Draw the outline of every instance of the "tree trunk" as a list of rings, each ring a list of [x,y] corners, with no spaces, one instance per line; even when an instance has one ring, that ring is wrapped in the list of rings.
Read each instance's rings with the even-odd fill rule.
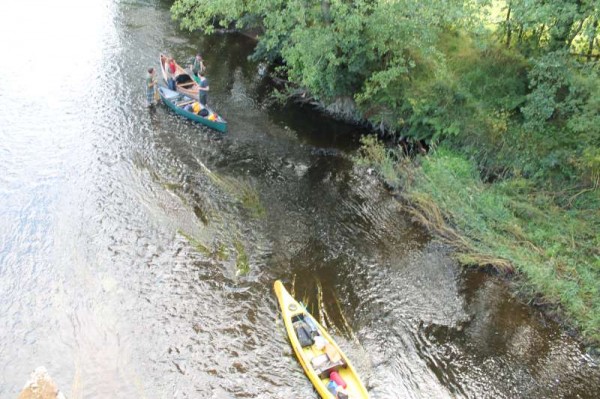
[[[550,50],[554,51],[568,48],[569,42],[569,33],[571,30],[574,22],[572,18],[568,18],[564,21],[557,21],[550,31]]]
[[[574,38],[577,34],[583,24],[583,20],[586,20],[584,6],[582,0],[560,0],[563,2],[573,4],[576,8],[576,15],[570,14],[562,15],[557,15],[557,19],[555,24],[550,30],[550,50],[552,51],[569,49]],[[575,34],[571,35],[573,27],[576,22],[576,18],[583,18],[580,22],[580,26],[576,29]]]
[[[540,45],[541,39],[543,35],[546,26],[543,24],[540,29],[540,30],[537,42],[538,48]]]
[[[322,0],[321,3],[321,9],[324,23],[329,26],[331,22],[330,5],[330,1],[328,0]]]
[[[598,19],[595,19],[593,24],[592,27],[592,31],[590,35],[589,44],[588,42],[587,62],[591,61],[592,57],[593,47],[594,41],[596,37],[597,28],[598,24]]]
[[[523,24],[519,24],[518,42],[519,46],[522,42],[523,35],[524,27],[523,29]]]
[[[506,47],[509,48],[510,46],[511,37],[512,33],[510,23],[511,8],[511,4],[509,1],[506,19]]]
[[[575,37],[579,34],[583,26],[585,19],[582,19],[579,24],[577,28],[573,34],[571,36],[568,42],[567,48],[570,48]]]

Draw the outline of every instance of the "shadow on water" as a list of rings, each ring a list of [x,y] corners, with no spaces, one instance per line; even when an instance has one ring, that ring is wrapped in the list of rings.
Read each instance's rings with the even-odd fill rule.
[[[15,397],[33,368],[43,364],[69,398],[137,397],[142,398],[248,398],[317,397],[288,344],[271,287],[279,278],[335,336],[364,378],[374,398],[513,397],[594,397],[600,388],[598,364],[554,323],[544,321],[510,296],[502,283],[482,274],[461,271],[446,251],[410,220],[377,179],[354,167],[351,160],[362,130],[326,119],[303,106],[266,107],[264,94],[269,84],[257,73],[257,65],[247,59],[255,42],[236,34],[207,36],[179,31],[169,17],[170,1],[99,2],[93,10],[99,21],[87,21],[88,9],[65,0],[49,7],[32,7],[30,18],[41,23],[53,15],[60,27],[41,38],[2,43],[2,49],[33,65],[46,64],[54,53],[65,54],[66,62],[79,68],[67,79],[61,79],[61,67],[49,65],[56,79],[46,80],[50,90],[40,91],[37,83],[27,86],[32,72],[0,65],[0,73],[14,77],[0,81],[0,161],[5,167],[0,192],[0,359],[13,359],[0,365],[0,397]],[[168,52],[184,65],[199,49],[206,60],[211,90],[208,102],[229,120],[229,132],[225,136],[174,115],[165,107],[144,108],[144,70],[158,66],[158,53]],[[2,29],[18,29],[8,16],[13,10],[2,7],[0,19]],[[41,112],[20,118],[33,101]],[[75,57],[68,49],[81,48]],[[78,35],[72,35],[74,17]]]

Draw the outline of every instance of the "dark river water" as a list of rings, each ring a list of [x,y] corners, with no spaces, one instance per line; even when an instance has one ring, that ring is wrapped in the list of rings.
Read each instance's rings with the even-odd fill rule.
[[[68,398],[317,398],[316,394],[293,355],[284,332],[272,286],[280,278],[332,332],[357,367],[373,398],[595,398],[600,390],[600,367],[575,340],[509,295],[504,285],[492,277],[459,269],[446,250],[409,219],[376,179],[352,165],[360,130],[330,121],[303,108],[269,106],[265,98],[268,83],[257,74],[257,65],[247,60],[255,43],[240,35],[216,35],[208,38],[178,31],[168,12],[170,1],[26,1],[0,4],[0,51],[7,56],[0,65],[0,398],[15,398],[33,369],[44,365]],[[229,133],[223,136],[175,115],[165,107],[144,108],[144,74],[149,66],[158,67],[158,53],[167,51],[183,63],[200,48],[206,61],[211,90],[209,101],[229,122]]]

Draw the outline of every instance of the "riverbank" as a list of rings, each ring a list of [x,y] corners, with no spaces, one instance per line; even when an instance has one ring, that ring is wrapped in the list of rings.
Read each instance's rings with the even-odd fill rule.
[[[581,122],[577,114],[570,120],[558,118],[539,124],[524,122],[518,117],[538,105],[523,105],[527,96],[536,97],[538,93],[527,93],[527,74],[536,75],[535,68],[518,53],[493,45],[481,52],[469,36],[454,33],[443,36],[438,45],[447,58],[447,68],[443,83],[426,74],[417,74],[403,93],[410,93],[415,103],[438,104],[434,107],[424,107],[427,123],[417,120],[402,127],[402,138],[415,145],[423,142],[414,138],[434,128],[440,131],[422,140],[434,144],[444,135],[447,148],[432,152],[415,163],[407,161],[400,150],[389,152],[368,139],[363,150],[364,162],[376,168],[386,185],[397,191],[401,200],[415,219],[455,248],[457,260],[462,264],[496,271],[510,278],[514,294],[560,323],[573,335],[579,336],[591,350],[597,351],[600,339],[600,277],[597,270],[600,242],[597,235],[600,218],[597,211],[600,206],[599,192],[589,180],[594,178],[593,132],[586,139],[576,124]],[[301,88],[290,97],[308,103],[324,114],[394,136],[382,123],[379,130],[374,122],[364,119],[352,98],[339,97],[329,105],[315,99]],[[570,64],[573,82],[570,91],[585,93],[582,98],[593,98],[594,85],[588,82],[590,78]],[[570,129],[583,140],[571,140]],[[443,85],[442,100],[434,99],[440,90]],[[450,127],[439,127],[450,121]]]
[[[548,316],[561,321],[564,326],[579,333],[592,351],[597,351],[600,339],[600,278],[598,271],[599,242],[598,191],[565,192],[566,202],[562,207],[556,195],[539,189],[525,179],[513,178],[491,183],[483,183],[474,165],[463,156],[442,147],[413,161],[403,156],[400,151],[386,149],[382,143],[373,138],[366,138],[359,162],[375,168],[381,178],[398,196],[414,219],[456,250],[456,259],[463,265],[489,268],[510,279],[515,293],[528,303],[542,309]]]

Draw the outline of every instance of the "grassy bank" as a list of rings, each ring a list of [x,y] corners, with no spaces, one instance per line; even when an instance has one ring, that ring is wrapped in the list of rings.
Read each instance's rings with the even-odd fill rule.
[[[387,149],[373,138],[366,138],[361,157],[358,161],[373,166],[390,187],[397,188],[408,210],[417,220],[455,248],[457,259],[464,265],[492,266],[502,272],[519,275],[518,288],[533,304],[548,305],[547,310],[566,316],[567,324],[577,329],[590,342],[597,346],[600,341],[600,212],[600,197],[597,191],[566,192],[561,196],[541,190],[529,181],[521,178],[506,179],[492,184],[483,183],[475,166],[464,157],[442,147],[417,160],[419,165],[402,157],[397,151]]]

